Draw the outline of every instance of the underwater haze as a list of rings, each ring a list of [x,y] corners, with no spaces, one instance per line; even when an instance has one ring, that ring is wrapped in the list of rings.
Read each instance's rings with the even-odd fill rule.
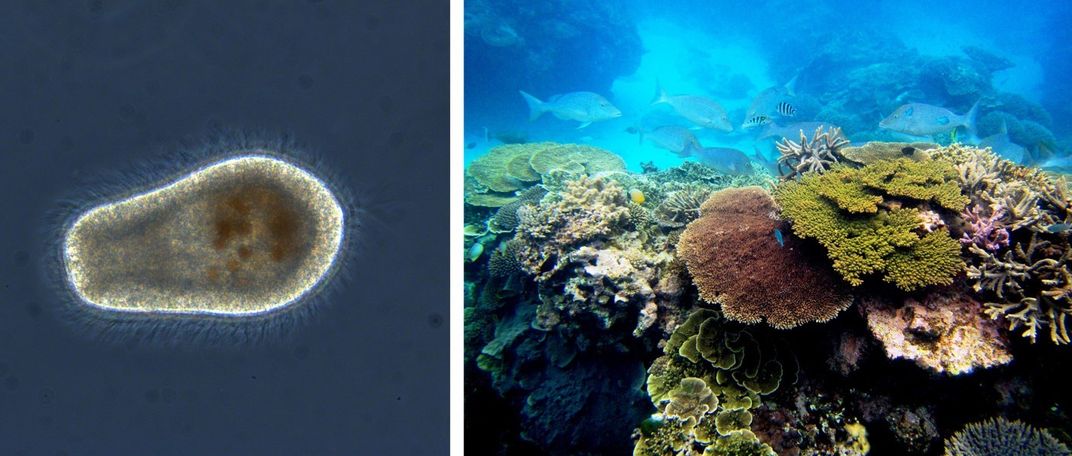
[[[1072,432],[1066,379],[1070,378],[1072,293],[1072,47],[1068,46],[1072,6],[1064,2],[643,1],[609,2],[466,1],[464,26],[465,358],[466,449],[475,454],[935,455],[1070,454]]]

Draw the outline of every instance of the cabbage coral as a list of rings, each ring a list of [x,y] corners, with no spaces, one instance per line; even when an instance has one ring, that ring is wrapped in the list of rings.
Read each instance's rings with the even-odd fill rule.
[[[912,205],[931,205],[958,212],[963,210],[968,201],[960,192],[956,179],[956,170],[948,163],[936,160],[921,162],[902,159],[894,161],[882,161],[857,169],[839,166],[823,174],[810,174],[795,182],[785,182],[775,189],[774,196],[782,210],[781,215],[792,222],[792,231],[800,237],[816,239],[826,249],[835,269],[852,285],[861,285],[866,275],[881,274],[884,281],[892,283],[905,290],[913,290],[930,285],[950,284],[954,276],[963,270],[964,265],[960,258],[960,244],[943,228],[922,234],[918,233],[922,211]]]
[[[826,265],[809,255],[800,240],[790,236],[784,223],[770,217],[775,211],[774,202],[766,191],[756,186],[738,189],[726,189],[715,193],[701,206],[703,216],[689,224],[681,235],[677,250],[679,256],[684,259],[702,298],[710,303],[721,303],[723,313],[729,319],[747,323],[758,323],[764,320],[773,327],[785,329],[816,321],[828,321],[853,302],[836,274]]]

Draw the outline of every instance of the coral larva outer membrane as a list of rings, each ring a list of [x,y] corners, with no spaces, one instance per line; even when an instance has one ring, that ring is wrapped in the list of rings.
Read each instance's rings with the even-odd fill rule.
[[[288,138],[263,138],[240,134],[217,139],[177,153],[168,153],[166,163],[144,161],[135,174],[121,168],[70,193],[95,195],[83,200],[68,198],[51,223],[59,231],[48,234],[50,261],[46,262],[45,279],[63,298],[59,318],[76,332],[101,342],[150,347],[238,347],[283,341],[295,335],[297,328],[316,316],[350,277],[344,272],[358,244],[356,233],[363,218],[347,186],[340,186],[337,173],[320,159],[295,148]],[[186,275],[172,278],[172,292],[186,286],[192,291],[176,300],[149,299],[166,295],[167,288],[128,290],[132,277],[112,279],[113,289],[104,286],[91,293],[77,263],[79,255],[90,255],[72,248],[70,235],[95,216],[121,212],[123,204],[137,204],[143,197],[178,196],[185,179],[226,168],[261,170],[244,180],[247,185],[222,185],[201,201],[200,221],[189,216],[189,207],[183,224],[200,224],[198,233],[158,226],[157,234],[169,232],[186,235],[186,239],[152,246],[140,253],[133,247],[136,262],[113,251],[114,260],[98,264],[119,263],[112,272],[122,272],[122,263],[127,263],[128,272],[182,271]],[[273,239],[288,226],[270,218],[281,205],[297,209],[296,215],[319,241],[320,250],[309,252],[310,243],[300,244],[296,251],[308,253],[287,255],[287,248],[273,248]],[[199,245],[193,255],[174,257],[184,242]],[[155,215],[179,221],[184,214],[172,207]],[[289,282],[271,274],[297,270],[301,271]],[[317,198],[295,198],[294,188],[304,188]],[[153,261],[162,251],[172,253],[171,261]],[[290,173],[288,179],[271,179],[273,171]],[[188,265],[211,259],[215,262],[194,269]],[[253,299],[241,299],[241,291],[253,292]],[[172,263],[182,257],[186,266]],[[141,262],[140,270],[129,265]],[[97,277],[96,285],[108,282]]]

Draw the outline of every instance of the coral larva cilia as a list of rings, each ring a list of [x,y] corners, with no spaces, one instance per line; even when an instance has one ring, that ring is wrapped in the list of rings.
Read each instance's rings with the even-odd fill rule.
[[[312,174],[279,158],[253,154],[232,157],[207,165],[165,186],[92,208],[78,216],[63,235],[63,258],[67,281],[82,303],[101,311],[133,314],[204,315],[235,317],[265,314],[285,307],[312,293],[331,270],[342,248],[345,224],[342,206],[326,185]]]

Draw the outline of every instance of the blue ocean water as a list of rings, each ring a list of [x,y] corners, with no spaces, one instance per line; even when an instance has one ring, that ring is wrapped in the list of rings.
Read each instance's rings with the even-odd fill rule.
[[[1065,2],[986,1],[902,2],[816,1],[717,2],[694,0],[602,2],[481,0],[465,2],[464,116],[466,449],[476,454],[778,454],[869,455],[1071,454],[1069,318],[1072,312],[1072,120],[1072,4]]]
[[[1072,16],[1072,6],[1064,2],[951,1],[947,2],[767,2],[641,1],[596,5],[585,2],[556,1],[515,9],[513,2],[471,2],[466,4],[465,65],[465,113],[466,163],[504,141],[552,141],[598,145],[623,156],[632,171],[648,160],[660,168],[678,165],[683,159],[640,139],[626,130],[672,124],[695,127],[667,106],[650,105],[659,84],[669,93],[705,96],[723,105],[736,129],[730,133],[700,128],[693,132],[704,146],[733,147],[753,156],[755,150],[772,157],[774,140],[755,141],[758,130],[739,129],[749,105],[762,90],[796,80],[795,121],[820,121],[838,125],[852,141],[894,138],[878,129],[878,122],[904,102],[918,102],[944,107],[960,115],[980,99],[978,139],[998,132],[1001,126],[992,111],[1008,112],[1018,120],[1035,122],[1046,129],[1027,131],[1021,126],[1010,127],[1011,140],[1030,150],[1043,142],[1052,155],[1068,155],[1072,112],[1072,73],[1067,22]],[[558,94],[587,90],[605,96],[624,114],[577,130],[578,122],[559,120],[549,113],[531,122],[520,89],[544,100]],[[987,69],[991,56],[1004,63]]]

